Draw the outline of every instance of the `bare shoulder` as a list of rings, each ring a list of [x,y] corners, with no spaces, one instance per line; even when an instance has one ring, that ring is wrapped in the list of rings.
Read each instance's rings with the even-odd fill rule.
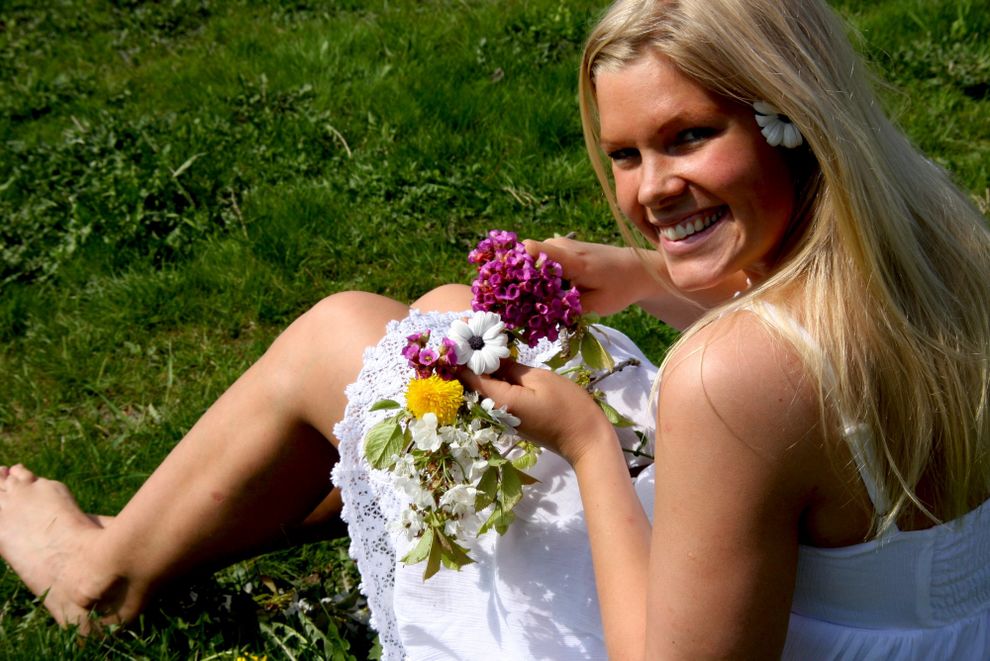
[[[752,313],[741,311],[722,317],[694,334],[678,347],[667,363],[660,392],[660,425],[675,424],[680,417],[696,424],[706,421],[712,436],[728,434],[755,452],[775,456],[794,448],[803,442],[817,440],[820,414],[817,385],[811,377],[795,346]]]

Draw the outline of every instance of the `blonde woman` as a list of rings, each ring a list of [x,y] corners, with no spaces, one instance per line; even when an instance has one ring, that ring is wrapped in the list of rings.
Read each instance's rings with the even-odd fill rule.
[[[553,450],[536,467],[541,483],[506,536],[477,547],[478,563],[421,583],[419,569],[403,568],[382,525],[393,499],[359,458],[367,403],[388,389],[388,361],[404,332],[441,327],[468,306],[463,287],[432,291],[414,307],[451,312],[421,313],[371,294],[349,293],[328,298],[290,327],[262,359],[215,404],[116,518],[95,522],[78,510],[65,488],[18,467],[0,469],[0,552],[60,622],[84,622],[91,609],[108,621],[132,619],[162,579],[267,542],[284,526],[319,521],[330,506],[310,466],[324,464],[337,438],[341,457],[334,472],[386,658],[599,658],[634,659],[729,657],[848,658],[984,658],[990,654],[990,473],[987,403],[990,351],[990,241],[984,219],[939,169],[919,155],[882,114],[839,20],[818,0],[622,0],[610,9],[590,36],[581,71],[581,99],[588,149],[621,227],[646,239],[646,251],[558,240],[528,245],[560,261],[588,307],[605,315],[636,303],[686,332],[663,364],[657,389],[649,366],[622,377],[611,396],[647,426],[655,411],[656,462],[632,479],[616,432],[583,389],[549,371],[531,368],[535,353],[489,377],[465,380],[522,419],[524,433]],[[612,335],[615,352],[642,356],[618,334]],[[319,339],[333,331],[333,349]]]

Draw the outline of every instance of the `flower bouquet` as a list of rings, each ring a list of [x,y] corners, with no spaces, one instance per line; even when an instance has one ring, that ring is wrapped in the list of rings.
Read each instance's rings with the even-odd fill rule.
[[[523,496],[523,488],[537,481],[524,472],[535,464],[541,448],[520,437],[516,430],[520,420],[490,400],[465,390],[456,374],[466,368],[479,375],[495,373],[503,359],[516,357],[520,342],[533,348],[541,339],[560,340],[561,350],[546,364],[559,369],[580,353],[584,364],[566,372],[587,387],[614,425],[628,424],[592,386],[602,377],[593,378],[590,369],[614,370],[612,359],[592,331],[593,316],[582,314],[579,292],[564,281],[561,266],[543,254],[532,257],[512,232],[493,230],[468,256],[479,269],[473,285],[472,317],[454,321],[440,342],[433,342],[429,331],[409,336],[403,354],[411,369],[404,404],[393,400],[379,400],[370,409],[395,411],[369,429],[364,442],[364,456],[372,467],[389,471],[394,487],[410,501],[392,525],[402,530],[415,545],[402,559],[407,565],[425,561],[424,581],[444,566],[456,570],[472,561],[464,544],[467,539],[494,530],[502,535],[514,519],[513,509]]]

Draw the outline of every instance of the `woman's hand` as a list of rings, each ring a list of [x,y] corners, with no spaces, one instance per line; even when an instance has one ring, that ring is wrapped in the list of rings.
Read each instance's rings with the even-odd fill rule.
[[[664,288],[661,274],[666,272],[659,253],[644,251],[637,256],[635,249],[578,241],[566,238],[554,238],[543,241],[525,240],[524,244],[528,252],[534,256],[542,252],[562,266],[566,278],[580,290],[583,310],[607,316],[655,295]]]
[[[468,388],[494,400],[497,406],[505,406],[507,410],[521,420],[519,430],[522,435],[560,455],[573,466],[591,446],[599,442],[616,442],[614,430],[601,410],[586,390],[568,379],[545,369],[527,367],[511,361],[503,361],[502,366],[494,377],[478,376],[467,370],[463,370],[461,378]]]
[[[686,329],[710,309],[731,299],[737,292],[747,290],[749,283],[746,274],[741,271],[731,275],[712,288],[688,292],[678,290],[670,280],[662,254],[656,251],[644,250],[577,241],[565,238],[555,238],[540,242],[531,240],[524,241],[528,253],[535,255],[541,252],[561,264],[565,276],[580,290],[583,309],[606,316],[620,311],[634,304],[676,329]]]

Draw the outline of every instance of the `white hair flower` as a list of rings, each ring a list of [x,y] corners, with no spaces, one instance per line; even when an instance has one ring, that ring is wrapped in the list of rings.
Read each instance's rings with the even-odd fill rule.
[[[451,326],[447,337],[456,344],[457,364],[466,364],[471,371],[478,375],[491,373],[498,369],[500,360],[509,356],[508,337],[504,332],[505,326],[498,314],[492,312],[478,311],[466,322],[456,319]]]
[[[787,148],[795,148],[803,144],[803,138],[799,130],[787,116],[783,114],[774,106],[761,100],[753,102],[753,107],[756,112],[755,119],[761,129],[762,134],[770,145],[775,147],[781,145]]]

